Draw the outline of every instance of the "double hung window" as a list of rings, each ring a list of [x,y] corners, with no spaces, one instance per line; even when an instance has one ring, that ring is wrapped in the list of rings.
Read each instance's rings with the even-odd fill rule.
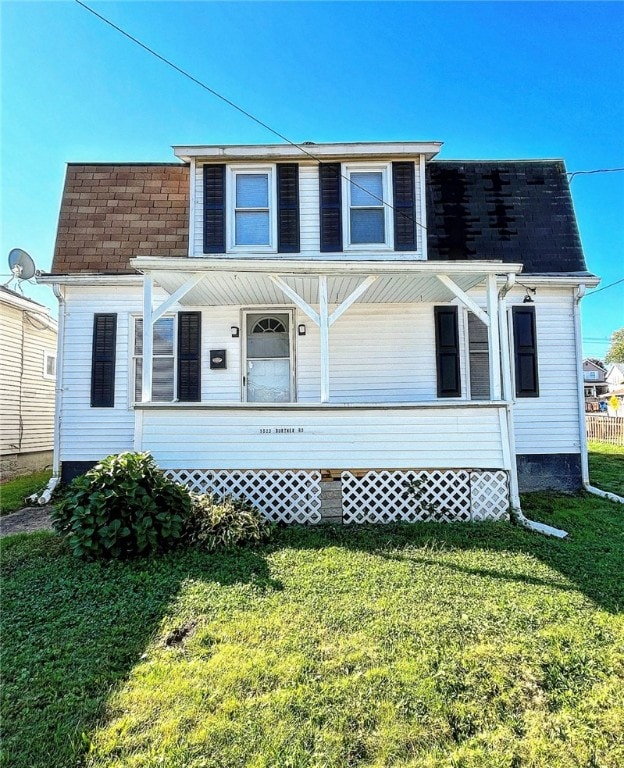
[[[230,249],[253,250],[276,250],[276,213],[274,172],[272,167],[244,168],[230,167],[230,183],[228,187],[230,191],[229,241]]]
[[[159,318],[154,324],[153,333],[153,362],[152,385],[152,401],[157,402],[172,402],[176,397],[175,355],[176,345],[175,336],[176,332],[175,319],[172,315]],[[140,402],[142,395],[143,343],[143,318],[134,318],[134,325],[133,368],[134,378],[134,402]]]
[[[346,240],[345,245],[347,249],[376,248],[392,248],[391,208],[392,196],[390,185],[390,167],[387,163],[373,166],[349,165],[344,166],[343,195],[343,218],[346,229]]]

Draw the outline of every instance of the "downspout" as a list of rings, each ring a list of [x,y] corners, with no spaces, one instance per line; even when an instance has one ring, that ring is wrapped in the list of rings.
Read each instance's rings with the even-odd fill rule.
[[[573,313],[576,350],[577,384],[577,393],[579,420],[579,432],[581,455],[582,486],[585,491],[603,498],[616,502],[624,504],[624,497],[596,488],[590,484],[589,473],[585,412],[584,405],[583,371],[582,364],[582,342],[580,316],[580,302],[586,291],[585,284],[580,284],[575,291],[573,306]]]
[[[511,509],[510,516],[515,523],[529,530],[562,539],[567,537],[567,532],[539,522],[530,520],[522,513],[520,500],[516,456],[515,435],[512,406],[513,401],[512,396],[511,363],[508,339],[509,335],[507,320],[506,297],[515,282],[515,275],[510,273],[507,277],[506,283],[498,293],[499,307],[499,339],[501,350],[502,387],[507,423],[507,432],[509,441],[510,469],[510,503]]]
[[[57,332],[57,371],[55,391],[54,429],[53,444],[53,474],[41,495],[35,494],[28,499],[32,501],[36,501],[40,506],[48,504],[55,489],[60,481],[60,433],[62,406],[64,359],[64,331],[66,312],[66,305],[63,293],[58,284],[52,284],[53,291],[59,303],[59,314]]]

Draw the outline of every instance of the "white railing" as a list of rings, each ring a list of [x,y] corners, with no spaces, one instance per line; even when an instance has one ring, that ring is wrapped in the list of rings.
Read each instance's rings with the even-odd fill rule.
[[[586,420],[587,439],[619,445],[624,445],[624,417],[618,417],[587,415]]]

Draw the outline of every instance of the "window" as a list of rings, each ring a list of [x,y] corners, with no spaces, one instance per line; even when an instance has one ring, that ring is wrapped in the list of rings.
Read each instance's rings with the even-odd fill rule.
[[[152,402],[171,402],[176,398],[175,365],[175,317],[166,316],[159,319],[154,323],[153,334],[153,363],[152,386]],[[133,369],[134,377],[134,402],[140,402],[142,395],[143,334],[143,318],[135,318],[134,325]]]
[[[231,166],[229,172],[230,214],[227,218],[229,229],[229,245],[230,249],[275,251],[276,247],[276,228],[275,175],[272,167],[241,167]]]
[[[56,355],[47,351],[44,351],[43,378],[46,379],[56,379]]]
[[[389,166],[385,164],[372,166],[347,165],[344,167],[343,196],[344,205],[343,216],[345,224],[345,245],[346,249],[377,248],[392,248],[391,207],[383,202],[391,203],[390,176]]]
[[[488,328],[473,312],[467,312],[468,324],[468,336],[470,383],[470,395],[472,400],[490,400],[489,357]]]
[[[585,374],[585,378],[588,380],[597,380],[598,378],[598,372],[596,371],[586,371]]]

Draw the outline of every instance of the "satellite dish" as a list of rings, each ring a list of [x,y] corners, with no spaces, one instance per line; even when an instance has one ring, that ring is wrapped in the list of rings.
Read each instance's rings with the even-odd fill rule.
[[[8,286],[13,280],[17,280],[17,288],[23,293],[21,286],[21,282],[25,280],[29,280],[35,275],[36,271],[35,263],[31,256],[23,249],[15,248],[10,251],[8,258],[8,263],[12,276],[5,286]]]

